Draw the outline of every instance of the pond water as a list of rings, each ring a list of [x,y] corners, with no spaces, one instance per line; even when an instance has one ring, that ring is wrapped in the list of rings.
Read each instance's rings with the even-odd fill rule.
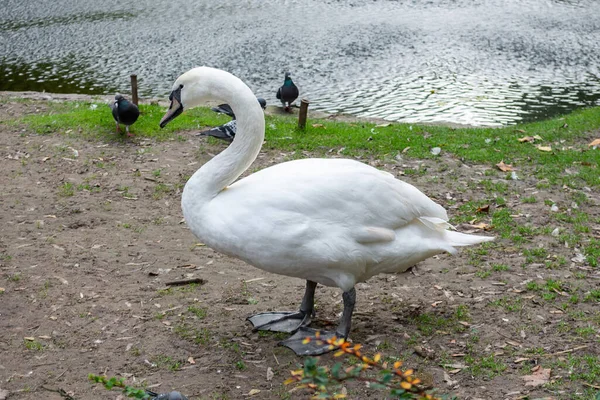
[[[239,76],[271,104],[276,104],[275,91],[282,84],[284,72],[288,70],[313,109],[408,122],[444,122],[496,126],[555,115],[580,107],[600,104],[600,6],[596,0],[414,0],[410,1],[212,0],[183,0],[176,2],[96,0],[91,3],[77,0],[38,1],[0,0],[0,90],[26,90],[102,94],[129,91],[129,74],[137,73],[141,96],[165,97],[176,77],[193,66],[206,65],[225,69]]]

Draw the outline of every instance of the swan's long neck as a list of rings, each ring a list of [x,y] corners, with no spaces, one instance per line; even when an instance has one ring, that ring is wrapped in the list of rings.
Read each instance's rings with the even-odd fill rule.
[[[249,88],[239,79],[230,74],[220,71],[210,82],[210,94],[216,99],[230,104],[237,120],[237,130],[235,139],[228,148],[213,158],[194,173],[185,186],[182,196],[182,202],[185,214],[187,206],[196,209],[216,196],[225,188],[236,180],[252,163],[256,158],[261,148],[264,138],[265,125],[263,112],[255,96]]]

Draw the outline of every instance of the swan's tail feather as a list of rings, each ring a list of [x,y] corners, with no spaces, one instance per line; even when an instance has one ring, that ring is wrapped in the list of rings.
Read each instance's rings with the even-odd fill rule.
[[[423,216],[418,218],[420,222],[429,228],[433,230],[440,231],[444,231],[448,229],[456,229],[452,225],[445,220],[435,217],[427,217]]]
[[[482,236],[467,234],[451,231],[445,231],[445,238],[448,243],[453,246],[465,246],[477,244],[490,241],[492,241],[496,238],[492,236]]]

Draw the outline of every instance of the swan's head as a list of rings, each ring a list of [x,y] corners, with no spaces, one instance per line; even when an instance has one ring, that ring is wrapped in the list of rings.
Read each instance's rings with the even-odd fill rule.
[[[211,91],[211,76],[213,69],[204,67],[197,67],[179,76],[173,85],[172,90],[169,96],[170,104],[169,109],[160,121],[160,127],[163,128],[169,122],[178,116],[186,109],[195,107],[212,98]]]

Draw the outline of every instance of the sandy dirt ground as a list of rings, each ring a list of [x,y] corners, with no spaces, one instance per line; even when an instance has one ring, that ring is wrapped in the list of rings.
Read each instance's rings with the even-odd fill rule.
[[[0,391],[8,391],[10,399],[62,399],[61,389],[75,399],[117,399],[120,393],[89,384],[88,373],[125,377],[129,383],[164,393],[176,388],[192,399],[269,399],[306,398],[306,393],[281,384],[304,360],[276,344],[284,335],[254,333],[245,318],[257,312],[297,309],[305,287],[303,281],[270,274],[216,252],[198,242],[183,222],[180,206],[181,191],[189,175],[225,147],[184,132],[186,139],[158,142],[137,138],[123,142],[103,143],[83,140],[72,134],[37,135],[21,124],[0,124],[1,197],[0,278]],[[580,379],[570,379],[573,371],[559,365],[570,357],[600,354],[598,302],[583,301],[584,294],[599,288],[599,274],[578,258],[578,251],[548,235],[535,237],[526,247],[547,249],[546,259],[527,262],[525,253],[508,240],[483,254],[462,250],[455,257],[445,254],[429,259],[407,273],[375,277],[357,285],[357,305],[350,339],[365,345],[367,352],[381,351],[386,356],[396,356],[415,369],[425,381],[462,399],[570,398],[591,388]],[[465,164],[449,155],[434,161],[407,159],[385,165],[377,160],[363,160],[400,176],[403,170],[427,168],[427,173],[401,176],[449,209],[451,217],[463,202],[494,197],[482,188],[457,191],[484,179],[491,166]],[[507,181],[512,192],[505,200],[525,226],[558,226],[543,198],[570,208],[572,192],[565,188],[535,189],[535,180],[520,170],[521,180]],[[318,315],[313,325],[333,329],[342,307],[340,290],[318,287],[316,297]],[[4,121],[48,110],[47,100],[23,102],[4,98],[0,103],[0,119]],[[564,282],[552,301],[543,300],[541,292],[527,289],[529,281],[543,284],[549,279]],[[540,366],[553,370],[547,386],[526,387],[524,377]],[[289,159],[290,153],[262,152],[252,169],[266,167]],[[346,386],[349,399],[385,397],[355,382]],[[599,220],[599,193],[590,190],[580,210]],[[204,284],[169,286],[167,282],[201,277]],[[576,291],[582,299],[567,310],[561,307]],[[489,359],[504,366],[501,372],[490,374]],[[567,261],[559,268],[547,268],[559,256]],[[520,197],[535,194],[537,203],[523,203]],[[590,238],[599,237],[598,225],[591,222]],[[321,362],[332,365],[332,356],[323,356]],[[575,334],[588,326],[590,334]],[[461,225],[460,230],[481,231]],[[106,129],[115,128],[109,118]]]

